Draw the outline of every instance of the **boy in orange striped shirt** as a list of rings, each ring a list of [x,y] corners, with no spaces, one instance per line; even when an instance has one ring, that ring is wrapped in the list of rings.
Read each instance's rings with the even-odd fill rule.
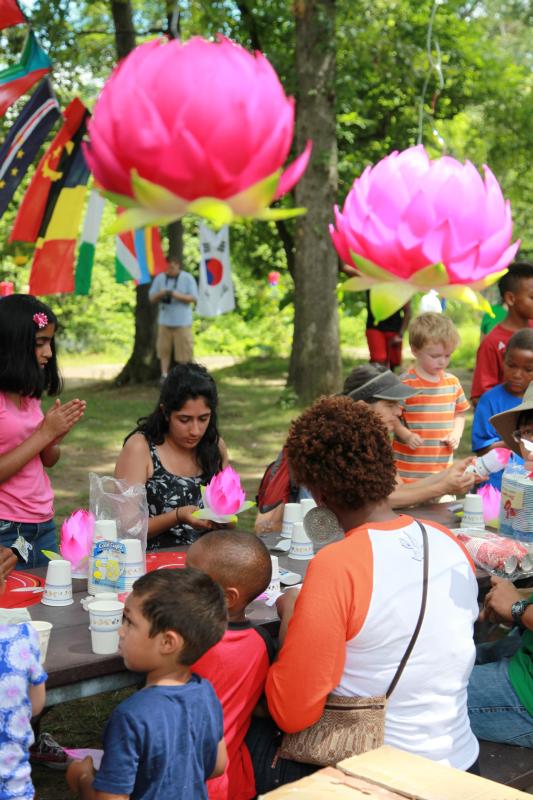
[[[401,381],[418,392],[403,402],[402,418],[395,424],[393,448],[395,453],[397,470],[404,481],[413,481],[441,471],[452,463],[454,450],[458,448],[465,424],[465,413],[469,407],[462,386],[456,377],[445,371],[453,352],[459,344],[459,335],[452,322],[442,314],[429,312],[420,315],[414,319],[409,327],[409,341],[416,363],[401,377]]]

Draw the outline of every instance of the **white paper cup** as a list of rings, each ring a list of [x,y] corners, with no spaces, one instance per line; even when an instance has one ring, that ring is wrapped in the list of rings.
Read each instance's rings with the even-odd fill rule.
[[[124,576],[125,580],[125,591],[131,591],[134,582],[146,572],[145,561],[141,541],[137,539],[122,539],[121,541],[126,547]]]
[[[71,565],[69,561],[60,559],[62,560],[51,560],[48,564],[44,590],[41,602],[46,605],[53,606],[65,606],[73,603],[72,588]]]
[[[89,608],[91,639],[92,649],[95,654],[107,655],[117,652],[119,641],[119,630],[122,620],[124,604],[116,600],[98,600],[90,603]]]
[[[278,557],[274,555],[271,555],[272,569],[272,574],[270,583],[266,591],[268,594],[272,594],[276,593],[280,591],[280,581],[279,564]]]
[[[41,661],[44,663],[47,653],[51,632],[53,626],[52,623],[45,621],[38,621],[30,620],[30,623],[37,632],[39,637],[39,641],[41,657]]]
[[[292,535],[292,527],[295,522],[301,522],[302,518],[302,510],[299,503],[286,503],[284,507],[283,521],[282,525],[281,536],[289,539]]]
[[[483,499],[481,495],[475,494],[467,494],[464,499],[463,505],[463,509],[464,513],[483,513]]]
[[[317,506],[317,505],[313,498],[303,498],[299,503],[301,510],[302,522],[308,512],[309,511]]]
[[[291,544],[291,548],[289,552],[289,558],[303,560],[307,560],[312,558],[314,554],[313,544],[307,535],[302,521],[293,523],[293,528]]]
[[[94,543],[105,540],[113,541],[117,541],[117,526],[115,520],[105,519],[96,520],[94,526],[94,535],[93,539]]]

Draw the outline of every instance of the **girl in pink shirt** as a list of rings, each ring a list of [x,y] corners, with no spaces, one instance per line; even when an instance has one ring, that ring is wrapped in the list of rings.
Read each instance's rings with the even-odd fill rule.
[[[62,384],[57,365],[55,343],[57,320],[51,309],[32,296],[16,294],[0,299],[0,545],[12,548],[18,558],[17,568],[41,566],[48,562],[41,550],[57,550],[55,531],[52,487],[44,467],[52,467],[60,457],[59,443],[84,414],[85,402],[76,398],[63,405],[58,398],[45,415],[41,409],[40,398],[45,389],[50,396],[59,394]]]

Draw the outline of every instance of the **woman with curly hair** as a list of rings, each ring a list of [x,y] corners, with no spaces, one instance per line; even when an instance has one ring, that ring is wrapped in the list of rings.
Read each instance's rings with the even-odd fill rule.
[[[417,392],[406,385],[392,372],[375,365],[362,365],[353,369],[346,378],[342,393],[356,401],[361,400],[372,407],[390,434],[402,411],[401,402]],[[435,500],[439,497],[451,494],[464,494],[470,490],[474,483],[474,475],[464,471],[472,460],[467,458],[458,461],[440,472],[424,478],[405,484],[397,474],[389,499],[393,508],[400,508]],[[284,502],[262,508],[259,503],[255,527],[256,533],[260,534],[281,530],[284,507]],[[291,474],[291,490],[297,495],[296,499],[300,499],[298,493],[302,491],[295,478]]]
[[[144,483],[146,487],[149,511],[148,536],[148,549],[193,543],[203,532],[214,527],[214,523],[191,516],[201,504],[201,487],[227,464],[227,451],[217,429],[217,410],[218,396],[215,382],[204,367],[195,363],[180,363],[171,370],[162,386],[158,403],[151,414],[138,420],[136,428],[127,436],[115,467],[115,477],[124,479],[129,483]]]
[[[266,694],[271,715],[279,727],[288,733],[300,731],[314,724],[321,717],[328,694],[366,697],[385,694],[409,643],[420,612],[423,587],[424,546],[421,526],[410,516],[394,513],[388,498],[395,485],[394,456],[384,424],[369,406],[345,396],[322,398],[292,423],[287,442],[289,464],[298,482],[308,487],[318,504],[333,510],[345,531],[345,538],[322,549],[310,563],[300,594],[280,603],[282,649],[267,678]],[[464,548],[448,530],[432,522],[423,522],[427,531],[429,574],[427,604],[418,638],[398,683],[390,697],[386,712],[385,743],[460,769],[477,768],[478,744],[469,725],[466,702],[468,677],[474,663],[473,626],[478,614],[475,569]]]

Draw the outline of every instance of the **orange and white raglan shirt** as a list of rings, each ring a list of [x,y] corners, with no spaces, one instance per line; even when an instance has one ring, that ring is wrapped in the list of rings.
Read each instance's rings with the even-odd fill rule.
[[[439,472],[446,468],[453,462],[453,449],[442,440],[451,433],[456,415],[468,411],[469,405],[459,380],[451,374],[444,371],[438,382],[432,382],[420,377],[413,368],[400,378],[406,386],[417,390],[417,394],[403,400],[402,422],[411,431],[421,437],[423,444],[414,450],[395,437],[393,443],[396,467],[400,476],[404,482],[411,482]]]
[[[309,566],[279,657],[270,669],[265,689],[270,712],[282,731],[297,732],[315,723],[320,717],[329,692],[344,696],[368,696],[385,694],[408,645],[418,619],[422,596],[423,562],[422,533],[417,523],[406,514],[389,521],[365,525],[349,532],[343,541],[331,544],[318,553]],[[386,714],[385,743],[460,769],[468,769],[478,757],[479,745],[471,730],[467,710],[467,682],[475,660],[473,626],[478,614],[475,568],[463,547],[446,528],[425,521],[429,544],[429,575],[427,605],[419,636],[400,679],[389,700]]]

